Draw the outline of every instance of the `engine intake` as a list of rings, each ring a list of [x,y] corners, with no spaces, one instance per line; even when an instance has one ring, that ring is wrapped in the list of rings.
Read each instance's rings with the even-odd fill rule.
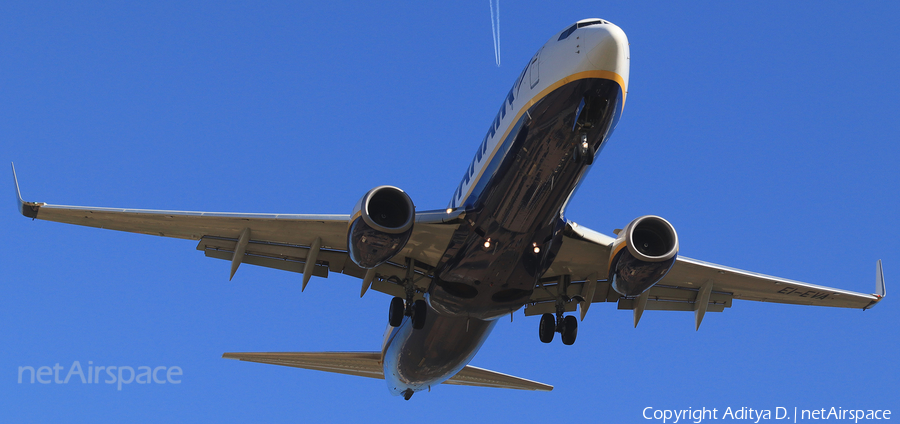
[[[663,218],[656,216],[649,215],[637,218],[627,225],[618,235],[612,246],[609,265],[609,279],[615,291],[625,296],[636,296],[649,289],[663,278],[672,267],[676,259],[678,251],[678,238],[673,226]]]
[[[348,231],[348,242],[350,258],[359,266],[365,269],[374,268],[389,260],[403,249],[411,236],[415,217],[415,207],[409,196],[399,188],[391,186],[379,186],[366,193],[357,203],[353,210]]]

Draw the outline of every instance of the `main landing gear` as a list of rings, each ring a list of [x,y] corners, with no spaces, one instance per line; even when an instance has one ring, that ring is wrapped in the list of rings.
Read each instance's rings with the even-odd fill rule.
[[[412,278],[415,276],[414,269],[414,262],[407,258],[407,276],[400,284],[404,287],[406,296],[405,300],[399,297],[394,297],[390,303],[389,314],[389,324],[393,327],[399,327],[402,323],[403,317],[407,316],[411,317],[413,328],[417,330],[424,328],[428,307],[424,299],[413,300],[416,293],[416,288]]]
[[[394,297],[390,303],[389,314],[389,322],[392,327],[398,327],[402,324],[403,316],[410,316],[413,324],[413,328],[418,330],[424,327],[427,311],[427,305],[425,301],[421,299],[410,302],[405,302],[399,297]]]
[[[540,340],[544,343],[548,343],[552,342],[555,333],[560,333],[562,341],[566,345],[573,345],[576,339],[578,322],[575,316],[564,316],[566,309],[566,305],[573,300],[566,295],[572,278],[567,275],[558,277],[557,285],[550,287],[555,289],[557,293],[557,297],[555,307],[555,314],[551,313],[546,313],[542,314],[539,327],[539,332]]]
[[[562,342],[566,345],[570,345],[574,344],[577,334],[577,318],[571,315],[563,317],[561,313],[556,317],[551,313],[544,313],[541,318],[539,329],[540,340],[544,343],[551,343],[556,332],[561,333]]]

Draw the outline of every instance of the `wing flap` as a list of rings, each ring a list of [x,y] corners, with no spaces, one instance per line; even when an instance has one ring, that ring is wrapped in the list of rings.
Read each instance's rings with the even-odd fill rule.
[[[251,240],[245,248],[241,263],[260,266],[303,274],[310,246],[291,245]],[[313,275],[318,277],[327,278],[330,272],[342,273],[357,278],[363,278],[367,272],[353,263],[346,252],[331,250],[321,250],[316,258],[316,264],[312,270]],[[232,261],[238,240],[234,239],[207,236],[201,238],[196,250],[204,251],[205,256],[223,260]],[[388,294],[392,296],[405,297],[405,289],[401,286],[383,278],[372,281],[371,289]],[[375,268],[375,273],[382,276],[405,275],[406,271],[404,266],[392,262],[388,262]],[[428,288],[422,284],[427,283],[427,278],[416,282],[423,291]]]
[[[696,303],[700,288],[667,286],[657,284],[648,291],[648,300],[644,310],[693,311],[697,310]],[[526,317],[546,313],[555,313],[557,290],[558,285],[548,285],[536,290],[532,297],[533,303],[526,305],[525,312]],[[636,297],[630,298],[624,297],[612,290],[608,282],[599,280],[592,299],[592,303],[603,302],[617,302],[617,309],[624,310],[634,310]],[[731,308],[733,298],[730,292],[710,292],[707,308],[707,312],[723,312],[725,308]],[[569,284],[567,294],[571,300],[565,303],[564,308],[565,312],[575,312],[578,303],[575,299],[583,290],[584,282],[574,282]]]
[[[648,299],[647,303],[643,309],[646,310],[686,311],[691,312],[696,310],[694,301],[660,301]],[[635,305],[636,299],[626,298],[621,298],[617,305],[617,309],[622,310],[631,310],[635,309]],[[717,303],[709,302],[707,309],[708,312],[723,312],[726,306],[721,303]]]

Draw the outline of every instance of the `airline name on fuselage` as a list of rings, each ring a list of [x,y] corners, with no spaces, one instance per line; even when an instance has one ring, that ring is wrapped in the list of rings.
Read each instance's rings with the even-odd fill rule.
[[[461,205],[470,187],[476,183],[475,176],[486,166],[488,161],[502,140],[499,139],[503,134],[500,130],[501,126],[505,129],[513,123],[506,119],[508,110],[511,118],[515,116],[514,101],[518,98],[522,83],[534,61],[532,60],[523,70],[509,91],[486,134],[479,146],[474,157],[456,190],[451,200],[449,207],[454,209]],[[488,154],[489,146],[492,153]]]

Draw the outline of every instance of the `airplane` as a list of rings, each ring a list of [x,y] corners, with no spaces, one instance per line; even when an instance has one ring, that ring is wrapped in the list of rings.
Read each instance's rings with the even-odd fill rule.
[[[302,292],[312,277],[340,273],[362,279],[360,297],[372,290],[393,296],[388,309],[388,326],[379,352],[244,352],[223,354],[224,358],[385,379],[390,392],[409,400],[414,393],[441,384],[465,385],[541,391],[553,390],[550,385],[468,365],[500,319],[523,308],[525,316],[539,316],[539,341],[550,344],[557,333],[566,346],[575,343],[579,318],[583,321],[592,303],[614,303],[618,309],[632,310],[635,328],[646,310],[693,311],[696,331],[708,312],[723,312],[735,299],[791,304],[870,309],[886,296],[881,260],[876,263],[876,293],[864,294],[759,274],[680,256],[677,233],[671,223],[659,216],[640,216],[609,237],[564,218],[565,207],[614,131],[623,112],[628,91],[630,56],[628,39],[621,28],[603,19],[584,19],[552,36],[531,58],[504,98],[445,209],[419,212],[407,192],[392,186],[378,186],[365,193],[348,215],[318,215],[198,212],[66,206],[23,201],[13,165],[19,213],[34,219],[199,241],[197,248],[207,256],[230,261],[230,280],[242,263],[302,273]]]

